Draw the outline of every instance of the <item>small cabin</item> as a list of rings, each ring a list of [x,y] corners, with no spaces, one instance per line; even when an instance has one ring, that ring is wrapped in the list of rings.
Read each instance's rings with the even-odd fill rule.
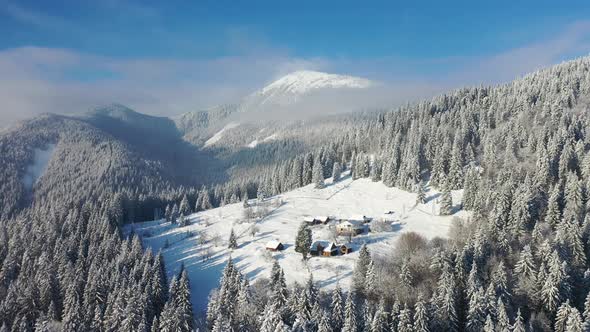
[[[276,240],[275,240],[268,242],[266,245],[266,250],[276,252],[276,251],[280,251],[284,249],[284,245],[280,242]]]
[[[336,230],[338,235],[356,235],[361,234],[364,230],[364,222],[359,220],[347,220],[342,222],[336,226]]]
[[[352,248],[346,245],[341,245],[339,249],[341,255],[345,255],[351,253],[353,251]]]

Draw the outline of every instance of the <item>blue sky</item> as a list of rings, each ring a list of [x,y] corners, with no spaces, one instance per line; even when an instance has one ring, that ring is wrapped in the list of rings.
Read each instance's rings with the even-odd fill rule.
[[[135,2],[129,0],[83,1],[24,1],[0,0],[0,70],[4,72],[0,85],[14,111],[0,110],[0,119],[16,119],[45,111],[74,111],[113,101],[125,103],[142,111],[154,114],[173,114],[235,100],[275,78],[292,70],[311,69],[362,76],[390,84],[400,100],[425,96],[459,86],[503,82],[522,74],[573,57],[588,54],[590,40],[590,1],[584,1],[516,1],[413,1],[360,2],[356,1],[193,1]]]

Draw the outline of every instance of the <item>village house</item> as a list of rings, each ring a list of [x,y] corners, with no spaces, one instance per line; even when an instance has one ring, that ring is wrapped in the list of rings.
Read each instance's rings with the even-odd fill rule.
[[[277,240],[271,240],[273,241],[269,241],[266,245],[266,250],[273,251],[273,252],[280,251],[284,249],[284,245],[280,242]]]
[[[347,220],[343,221],[339,224],[336,227],[336,231],[338,235],[352,235],[352,236],[360,234],[364,231],[364,222],[360,220],[354,220],[350,219],[352,220]]]

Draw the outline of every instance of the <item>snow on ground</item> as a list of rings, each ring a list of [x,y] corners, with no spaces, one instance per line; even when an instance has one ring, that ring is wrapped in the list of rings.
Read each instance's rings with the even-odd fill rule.
[[[254,148],[261,142],[265,142],[277,139],[278,137],[278,135],[276,133],[266,137],[260,141],[258,139],[254,139],[253,141],[246,145],[246,146],[250,148]]]
[[[275,134],[273,134],[263,139],[263,141],[267,142],[266,141],[274,140],[278,138],[278,136],[275,132]]]
[[[231,122],[224,126],[221,130],[216,133],[205,142],[204,147],[208,147],[214,144],[220,140],[223,136],[223,133],[227,130],[237,127],[240,124],[238,123]]]
[[[402,232],[415,231],[430,239],[437,236],[445,237],[454,216],[466,217],[469,212],[459,211],[452,216],[436,216],[433,212],[438,213],[437,201],[440,193],[433,190],[427,191],[427,203],[415,206],[416,195],[366,179],[352,180],[349,176],[334,184],[328,183],[325,189],[316,189],[311,185],[268,199],[273,205],[266,217],[257,222],[258,232],[253,238],[250,234],[251,223],[245,222],[244,208],[242,203],[228,205],[190,215],[191,226],[178,227],[161,220],[131,225],[135,232],[143,238],[144,244],[155,252],[162,250],[169,274],[176,274],[183,263],[190,275],[192,292],[192,300],[197,312],[205,309],[208,295],[213,288],[217,287],[221,272],[230,254],[247,278],[254,279],[269,276],[274,257],[283,268],[288,283],[305,281],[311,272],[318,286],[330,288],[339,283],[343,287],[349,287],[352,272],[361,244],[366,243],[373,254],[386,254],[392,251],[396,239]],[[352,239],[353,253],[335,257],[313,257],[303,263],[301,254],[294,252],[294,240],[298,229],[305,216],[333,216],[337,218],[348,218],[354,215],[363,215],[377,219],[384,219],[386,211],[393,211],[386,217],[396,221],[390,231],[360,235]],[[313,240],[333,240],[331,225],[314,225],[313,229]],[[238,236],[239,248],[231,252],[226,247],[232,227]],[[266,244],[273,240],[281,241],[286,249],[272,254],[265,249]],[[457,207],[463,192],[457,190],[453,195],[453,201]],[[201,233],[209,240],[207,244],[201,244]],[[347,238],[339,238],[338,244],[346,244]]]
[[[56,144],[50,144],[44,149],[35,149],[34,152],[33,163],[28,166],[24,175],[23,180],[25,187],[29,189],[33,187],[38,178],[43,175],[52,156],[55,149]]]
[[[251,148],[255,148],[258,144],[258,140],[256,139],[254,140],[247,145],[247,147]]]

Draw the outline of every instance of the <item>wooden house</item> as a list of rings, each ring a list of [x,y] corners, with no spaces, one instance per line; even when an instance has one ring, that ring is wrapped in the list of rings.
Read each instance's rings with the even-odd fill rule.
[[[318,240],[318,241],[313,242],[310,248],[310,254],[313,256],[327,256],[325,257],[335,256],[339,255],[339,246],[332,242],[322,240]]]
[[[280,242],[276,240],[271,240],[273,241],[269,241],[266,245],[266,250],[273,251],[273,252],[280,251],[284,249],[284,245]]]

